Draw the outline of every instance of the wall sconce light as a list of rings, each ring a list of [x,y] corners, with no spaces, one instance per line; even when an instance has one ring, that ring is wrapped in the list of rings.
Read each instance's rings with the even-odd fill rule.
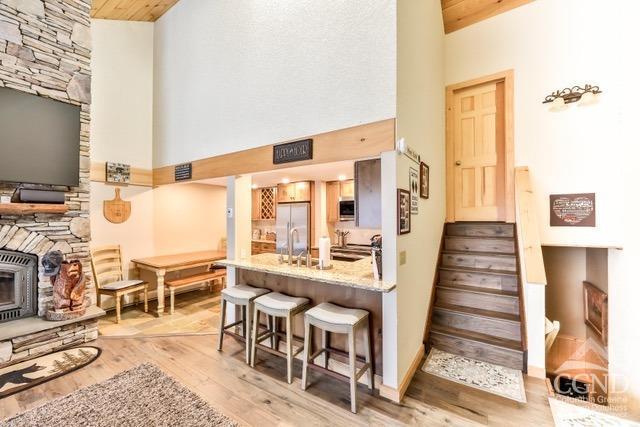
[[[574,103],[580,101],[580,105],[587,105],[593,103],[595,100],[595,95],[602,93],[599,87],[586,84],[584,87],[576,86],[569,88],[565,88],[562,90],[558,90],[549,95],[547,95],[542,103],[544,104],[551,103],[551,110],[556,111],[561,110],[567,104]]]

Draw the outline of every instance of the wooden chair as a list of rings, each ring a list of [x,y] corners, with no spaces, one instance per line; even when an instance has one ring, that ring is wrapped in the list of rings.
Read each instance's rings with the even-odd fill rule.
[[[101,306],[101,295],[103,294],[112,296],[115,300],[116,319],[116,323],[119,323],[121,318],[121,297],[130,294],[143,292],[144,296],[144,311],[148,313],[148,283],[141,280],[123,280],[121,254],[120,247],[116,245],[95,248],[90,251],[91,255],[91,262],[96,289],[97,301],[97,305]]]

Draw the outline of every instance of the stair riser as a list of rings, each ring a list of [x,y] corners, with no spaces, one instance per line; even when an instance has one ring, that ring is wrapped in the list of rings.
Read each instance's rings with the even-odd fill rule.
[[[430,337],[431,346],[450,353],[483,361],[519,370],[523,370],[523,353],[520,351],[511,350],[488,345],[478,342],[459,338],[443,334],[433,331]]]
[[[466,272],[447,270],[440,270],[439,277],[441,282],[448,282],[463,285],[480,287],[510,291],[517,291],[517,283],[516,276],[491,274],[471,272]]]
[[[447,236],[465,236],[488,237],[514,237],[514,229],[513,224],[498,224],[484,223],[482,224],[460,223],[448,224],[446,232]]]
[[[463,267],[476,268],[516,272],[516,260],[515,256],[509,257],[505,256],[501,257],[485,255],[459,254],[443,254],[442,259],[442,265],[454,267]]]
[[[462,237],[445,237],[445,250],[460,251],[485,252],[511,254],[515,254],[515,245],[513,240],[505,239],[477,239]]]
[[[434,307],[432,320],[433,324],[453,328],[461,329],[516,341],[521,341],[520,323],[512,322],[499,319],[473,316],[439,309],[438,307]]]
[[[518,298],[500,295],[492,295],[470,292],[461,290],[437,288],[437,302],[481,309],[517,315],[519,314],[519,302]]]

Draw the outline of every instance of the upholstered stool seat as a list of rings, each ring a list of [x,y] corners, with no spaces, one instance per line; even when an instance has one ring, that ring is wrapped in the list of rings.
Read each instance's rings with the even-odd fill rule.
[[[255,320],[253,324],[251,346],[251,367],[255,366],[256,351],[259,345],[260,349],[282,357],[283,353],[279,352],[277,336],[281,335],[277,330],[276,319],[283,317],[286,321],[285,331],[286,341],[287,377],[288,384],[292,382],[292,376],[293,358],[302,351],[302,347],[293,352],[293,337],[292,324],[294,316],[308,308],[309,303],[309,299],[300,297],[290,296],[276,292],[260,296],[254,300],[254,308],[253,317]],[[259,313],[264,313],[268,319],[271,318],[270,326],[270,330],[258,336]],[[271,348],[260,345],[260,343],[271,337]]]
[[[371,391],[374,386],[372,356],[369,322],[369,311],[355,308],[347,308],[325,302],[305,311],[305,328],[303,362],[302,381],[301,386],[304,391],[307,386],[307,373],[309,367],[322,369],[327,373],[329,357],[332,351],[329,347],[329,333],[338,333],[347,334],[349,362],[349,373],[347,377],[331,372],[331,374],[339,376],[349,380],[351,396],[351,411],[356,413],[356,389],[358,379],[368,371],[368,386]],[[359,330],[363,331],[363,339],[365,355],[365,363],[358,371],[356,367],[356,334]],[[311,354],[312,332],[312,325],[322,330],[322,348]],[[323,362],[323,368],[312,363],[319,355],[324,355]]]
[[[223,339],[227,329],[242,324],[243,336],[245,340],[245,355],[246,363],[249,363],[250,349],[251,340],[250,333],[252,324],[253,300],[272,291],[268,289],[255,287],[244,284],[239,284],[234,286],[225,288],[221,292],[220,332],[218,339],[218,351],[222,350]],[[241,307],[242,315],[242,319],[225,326],[226,308],[228,302]]]

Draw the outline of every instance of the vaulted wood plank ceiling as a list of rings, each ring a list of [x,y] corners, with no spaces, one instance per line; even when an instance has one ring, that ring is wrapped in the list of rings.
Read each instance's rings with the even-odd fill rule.
[[[148,21],[152,22],[156,20],[178,2],[178,0],[93,0],[91,15],[94,18],[105,19],[138,21]]]
[[[523,5],[531,2],[534,0],[441,0],[442,9],[445,33],[449,33],[497,15]]]

